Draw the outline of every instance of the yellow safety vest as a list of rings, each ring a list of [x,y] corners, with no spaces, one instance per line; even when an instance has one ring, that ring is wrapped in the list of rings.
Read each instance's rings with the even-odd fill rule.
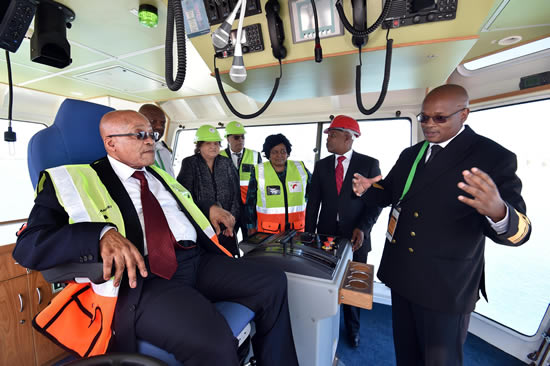
[[[240,191],[243,204],[246,202],[246,198],[248,190],[248,186],[251,174],[252,167],[257,164],[259,153],[253,150],[248,149],[244,148],[243,151],[244,151],[239,168]],[[220,151],[220,155],[227,157],[231,159],[228,155],[226,150]]]
[[[288,221],[290,228],[300,231],[304,231],[305,221],[305,211],[306,205],[305,196],[308,176],[303,162],[295,161],[287,161],[286,177],[284,187],[269,161],[258,165],[255,174],[258,187],[256,210],[257,211],[258,231],[273,233],[277,233],[285,230],[286,223],[285,216],[288,213]]]
[[[54,298],[50,304],[33,319],[33,326],[48,337],[65,348],[78,354],[82,357],[104,354],[107,350],[112,333],[111,329],[119,287],[114,287],[113,279],[97,286],[92,283],[70,283]],[[68,214],[70,224],[84,222],[102,222],[114,224],[121,235],[125,236],[124,220],[119,208],[99,178],[95,170],[89,165],[67,165],[46,170],[52,181],[58,201]],[[193,201],[190,193],[168,173],[157,167],[150,167],[157,172],[203,231],[227,256],[232,256],[219,242],[214,230],[207,219]],[[45,179],[44,175],[38,185],[37,192],[41,191]]]

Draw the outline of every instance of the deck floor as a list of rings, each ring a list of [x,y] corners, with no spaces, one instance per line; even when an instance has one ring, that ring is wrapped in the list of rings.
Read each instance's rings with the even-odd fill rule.
[[[372,310],[361,310],[360,346],[356,349],[352,348],[347,341],[343,318],[341,314],[340,329],[340,338],[337,350],[337,355],[342,366],[395,366],[391,321],[391,307],[386,305],[375,303]],[[525,365],[523,362],[491,345],[473,334],[469,333],[466,341],[464,353],[464,366],[516,366]]]

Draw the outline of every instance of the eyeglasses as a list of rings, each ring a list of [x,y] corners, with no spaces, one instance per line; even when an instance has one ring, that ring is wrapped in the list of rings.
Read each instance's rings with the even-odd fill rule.
[[[435,123],[444,123],[448,120],[447,119],[458,113],[463,111],[468,108],[463,108],[449,115],[445,116],[442,115],[432,116],[427,115],[422,112],[417,115],[417,121],[421,123],[425,123],[429,121],[430,117]]]
[[[236,140],[245,139],[245,136],[243,135],[230,135]]]
[[[141,131],[136,133],[115,134],[109,135],[107,137],[131,136],[135,136],[138,140],[145,140],[149,138],[153,139],[155,142],[158,141],[159,137],[159,133],[157,132],[149,132]]]

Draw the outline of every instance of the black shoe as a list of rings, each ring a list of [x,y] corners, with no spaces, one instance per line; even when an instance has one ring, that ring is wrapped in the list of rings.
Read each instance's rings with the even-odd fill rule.
[[[358,334],[351,336],[349,338],[350,345],[354,348],[358,348],[360,343],[360,338]]]

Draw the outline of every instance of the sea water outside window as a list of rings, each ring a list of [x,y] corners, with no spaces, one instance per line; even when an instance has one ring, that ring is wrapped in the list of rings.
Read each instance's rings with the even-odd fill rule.
[[[550,236],[550,212],[548,208],[548,188],[550,180],[550,149],[548,149],[550,99],[495,108],[470,113],[467,123],[478,133],[494,140],[514,152],[517,156],[518,166],[517,173],[523,184],[522,194],[527,206],[527,213],[532,223],[533,228],[530,240],[525,244],[517,248],[493,244],[492,240],[487,240],[485,258],[486,285],[489,299],[488,303],[481,299],[475,308],[477,312],[525,335],[535,335],[550,301],[550,278],[548,269],[550,264],[550,247],[548,243]]]
[[[34,199],[34,193],[29,174],[27,164],[27,148],[30,138],[37,132],[45,127],[45,125],[33,123],[13,121],[12,124],[13,131],[17,133],[17,140],[11,148],[6,141],[0,141],[0,169],[3,173],[0,182],[0,202],[2,202],[0,210],[0,222],[13,221],[27,218],[33,205]],[[22,224],[21,222],[10,224],[0,225],[0,245],[3,245],[15,243],[16,239],[15,234]],[[7,120],[1,119],[2,126],[7,126]],[[9,149],[14,149],[11,153]]]

